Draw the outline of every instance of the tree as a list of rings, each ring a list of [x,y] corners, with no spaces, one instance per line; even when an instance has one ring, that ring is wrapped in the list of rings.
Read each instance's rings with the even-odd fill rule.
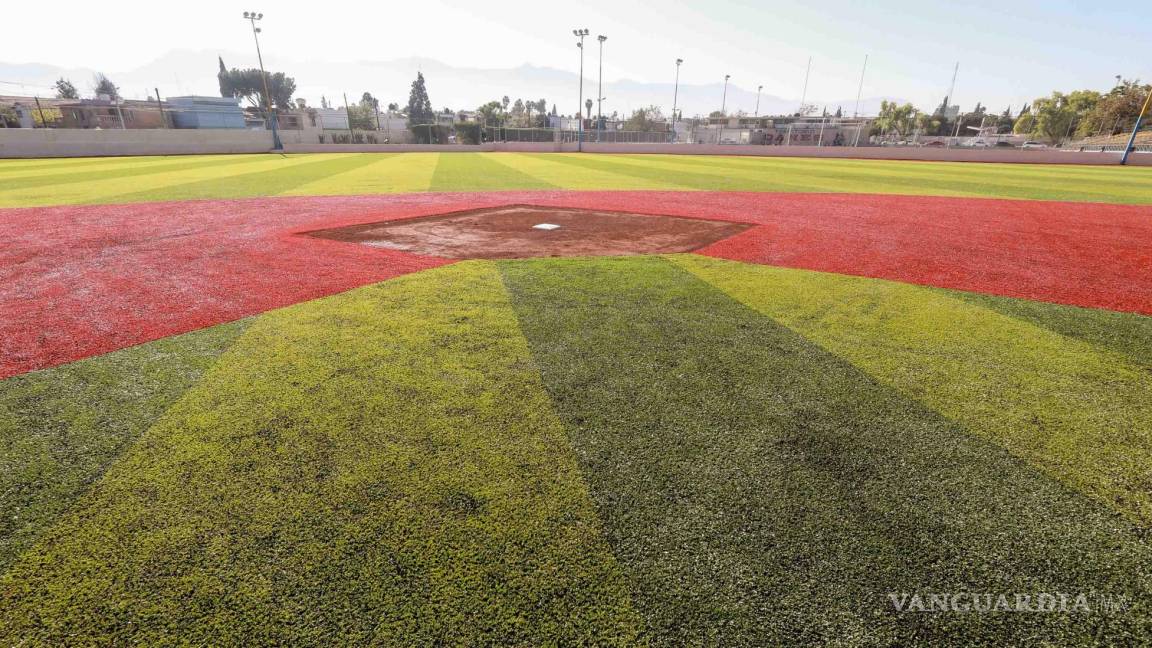
[[[838,106],[834,116],[838,119],[843,117],[842,107]]]
[[[367,130],[376,130],[377,125],[376,114],[379,102],[370,93],[364,92],[359,103],[347,107],[347,113],[349,120],[349,125],[352,129]]]
[[[220,58],[218,76],[219,88],[222,97],[244,98],[254,107],[264,110],[272,107],[289,110],[293,108],[292,96],[296,90],[296,84],[293,78],[281,72],[267,74],[267,84],[265,84],[265,75],[257,68],[240,69],[234,68],[227,70]],[[265,96],[265,87],[271,95],[271,98]]]
[[[645,131],[649,132],[666,130],[667,126],[661,108],[655,105],[650,106],[633,111],[632,115],[626,120],[624,126],[625,130],[636,131]]]
[[[591,117],[591,111],[594,104],[593,100],[589,98],[585,100],[585,105],[587,113],[587,118],[590,119]]]
[[[893,133],[899,138],[909,134],[915,128],[917,111],[915,107],[909,103],[902,105],[884,100],[881,103],[881,109],[874,123],[875,128],[883,135]]]
[[[222,56],[218,56],[218,72],[217,76],[219,87],[221,97],[235,97],[231,84],[231,78],[229,72],[222,59]]]
[[[507,113],[508,107],[510,103],[510,97],[506,95],[502,97],[501,103],[502,111]]]
[[[15,110],[12,106],[4,105],[0,105],[0,128],[19,128],[20,126],[19,119]]]
[[[56,97],[62,99],[79,99],[79,95],[77,90],[73,84],[68,80],[62,77],[55,82],[56,93]]]
[[[417,78],[411,83],[410,95],[407,107],[409,126],[434,122],[434,114],[427,90],[422,72],[418,72]]]
[[[482,123],[487,126],[501,126],[504,122],[504,116],[501,102],[497,101],[491,101],[479,107],[475,110],[481,118]]]
[[[93,90],[94,94],[98,96],[105,95],[114,100],[120,99],[119,89],[104,73],[99,73],[95,76]]]
[[[1046,139],[1052,144],[1056,144],[1070,132],[1073,121],[1076,117],[1075,112],[1069,102],[1069,96],[1059,92],[1053,92],[1051,96],[1036,99],[1033,103],[1033,109],[1034,121],[1032,127],[1031,134]]]
[[[1077,135],[1083,137],[1096,134],[1111,135],[1130,131],[1134,126],[1145,99],[1152,90],[1152,85],[1142,85],[1135,81],[1126,80],[1114,87],[1108,94],[1103,96],[1080,120]]]
[[[393,113],[398,112],[400,108],[398,103],[394,102],[390,102],[387,107],[388,113]]]
[[[1030,107],[1026,105],[1022,111],[1017,117],[1013,129],[1014,134],[1027,135],[1031,135],[1034,129],[1035,123],[1035,117],[1031,114]]]

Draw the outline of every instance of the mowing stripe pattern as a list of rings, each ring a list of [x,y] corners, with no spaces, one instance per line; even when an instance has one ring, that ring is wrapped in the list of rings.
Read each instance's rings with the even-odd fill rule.
[[[653,643],[664,645],[929,645],[1130,642],[1152,630],[1149,548],[1135,528],[1112,511],[1048,478],[918,402],[874,380],[853,365],[731,298],[666,259],[638,258],[501,261],[504,279],[550,396],[568,431],[614,552],[625,568]],[[1128,597],[1135,605],[1126,615],[923,615],[894,613],[888,594],[960,592],[1096,592]]]
[[[640,627],[624,579],[604,541],[587,490],[529,356],[495,267],[486,263],[463,263],[265,314],[257,319],[208,373],[104,475],[103,479],[0,578],[0,644],[399,645],[635,645]]]
[[[336,153],[306,155],[198,156],[183,158],[130,158],[38,161],[0,160],[0,207],[172,200],[176,198],[229,198],[283,194],[324,195],[421,191],[525,190],[558,187],[591,190],[673,189],[880,193],[998,197],[1005,198],[1152,204],[1152,172],[1144,168],[942,163],[922,162],[670,155],[602,155],[491,153],[370,154]],[[394,168],[390,163],[364,174],[355,173],[361,162],[369,167],[394,155],[402,162]]]
[[[963,424],[971,433],[984,436],[1072,486],[1107,502],[1144,525],[1152,524],[1152,373],[1144,366],[1128,362],[1125,356],[979,306],[939,291],[899,283],[798,270],[745,265],[690,255],[677,258],[679,264],[751,307],[771,317],[854,364],[875,379]]]
[[[193,385],[247,326],[248,319],[168,338],[48,370],[30,373],[0,382],[0,495],[0,572],[61,515],[171,404]]]

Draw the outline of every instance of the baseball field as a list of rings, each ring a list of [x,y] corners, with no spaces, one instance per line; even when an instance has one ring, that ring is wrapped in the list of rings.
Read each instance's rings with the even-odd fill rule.
[[[1152,634],[1152,169],[701,156],[478,153],[343,154],[0,160],[0,645],[708,645],[1136,645]]]

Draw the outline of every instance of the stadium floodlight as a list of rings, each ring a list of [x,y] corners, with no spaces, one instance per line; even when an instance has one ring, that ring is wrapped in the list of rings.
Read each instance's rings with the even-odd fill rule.
[[[605,35],[598,35],[597,39],[599,43],[599,61],[597,111],[598,116],[597,129],[597,141],[599,142],[602,137],[602,128],[603,124],[602,117],[602,102],[604,99],[602,87],[602,79],[603,45],[607,38]]]
[[[1143,121],[1152,103],[1152,89],[1150,89],[1140,112],[1137,117],[1133,130],[1124,150],[1120,163],[1126,165],[1131,152],[1134,150],[1137,137],[1142,126]]]
[[[253,11],[245,11],[243,15],[245,19],[249,21],[253,32],[264,88],[264,94],[267,104],[264,114],[266,122],[271,114],[271,127],[273,138],[273,150],[282,150],[283,146],[278,134],[278,118],[273,103],[273,99],[269,91],[268,77],[263,64],[258,36],[261,32],[260,28],[256,26],[256,21],[262,20],[264,14]]]
[[[587,28],[573,29],[573,35],[580,39],[577,46],[580,51],[579,100],[578,109],[576,113],[578,128],[578,151],[582,151],[583,135],[583,84],[584,55],[583,40],[590,32]]]
[[[724,78],[724,87],[722,100],[721,117],[726,116],[726,95],[728,83],[730,78],[730,74],[726,74]]]
[[[671,123],[672,129],[671,139],[675,143],[675,127],[677,116],[678,84],[678,80],[680,67],[683,62],[683,58],[677,58],[675,62],[676,64],[676,68],[674,88],[674,98]]]

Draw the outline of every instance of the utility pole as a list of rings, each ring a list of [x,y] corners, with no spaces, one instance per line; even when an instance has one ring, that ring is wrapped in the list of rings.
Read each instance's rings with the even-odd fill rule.
[[[675,130],[677,115],[678,85],[678,80],[680,67],[684,60],[678,57],[676,60],[676,68],[674,90],[674,100],[672,112],[672,134],[671,136],[672,142],[675,142],[676,136],[676,128]]]
[[[48,128],[45,116],[38,96],[39,95],[35,96],[35,101],[41,120],[42,128]]]
[[[579,99],[578,108],[576,114],[578,129],[578,151],[582,151],[583,137],[584,132],[583,125],[583,88],[584,50],[583,45],[585,37],[590,33],[587,28],[573,30],[573,34],[580,39],[576,46],[580,49],[580,67],[579,90]]]
[[[160,114],[162,128],[167,128],[167,124],[162,103],[159,92],[158,87],[153,90],[155,90],[157,103]]]
[[[599,68],[598,87],[597,110],[598,117],[597,128],[597,142],[601,142],[602,128],[603,123],[602,118],[602,102],[604,98],[602,90],[602,71],[603,49],[603,44],[608,38],[603,35],[598,35],[599,47]]]
[[[263,18],[262,13],[244,11],[243,17],[249,20],[251,25],[258,55],[258,59],[261,71],[267,105],[265,108],[265,114],[266,120],[270,112],[273,140],[273,150],[278,151],[283,150],[283,146],[278,133],[278,120],[275,108],[273,108],[273,99],[269,91],[268,78],[262,60],[262,55],[259,44],[258,35],[262,30],[255,23]]]
[[[349,103],[347,97],[346,92],[344,92],[343,97],[345,102],[346,118],[350,135],[350,138],[354,137],[354,133],[353,129]],[[349,143],[352,143],[351,138]]]

